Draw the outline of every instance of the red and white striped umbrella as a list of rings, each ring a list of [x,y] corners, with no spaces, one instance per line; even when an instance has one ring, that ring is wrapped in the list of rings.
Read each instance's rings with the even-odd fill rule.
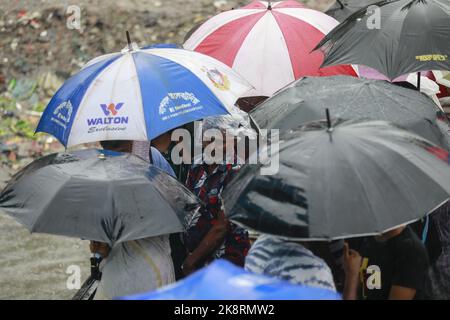
[[[358,76],[352,66],[336,66],[320,69],[323,59],[323,53],[319,51],[311,52],[327,33],[339,24],[335,19],[321,12],[304,7],[296,1],[282,1],[276,2],[254,1],[248,5],[239,9],[232,10],[221,13],[209,19],[196,30],[184,44],[184,48],[197,51],[215,58],[231,67],[249,81],[256,88],[248,95],[255,96],[263,95],[268,97],[292,81],[304,76],[328,76],[340,74]]]

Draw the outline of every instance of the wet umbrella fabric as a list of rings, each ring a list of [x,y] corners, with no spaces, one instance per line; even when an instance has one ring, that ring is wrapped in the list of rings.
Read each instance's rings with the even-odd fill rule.
[[[36,132],[44,132],[54,135],[65,147],[91,142],[106,140],[122,140],[145,141],[150,140],[172,129],[205,117],[229,114],[233,112],[234,104],[240,96],[252,89],[251,85],[239,75],[223,63],[203,54],[177,48],[172,45],[156,45],[140,48],[134,42],[120,52],[101,56],[89,61],[82,70],[67,80],[51,99],[40,120]]]
[[[339,294],[333,291],[319,288],[295,285],[288,282],[267,276],[254,274],[234,265],[226,260],[217,260],[189,277],[174,284],[153,292],[135,295],[121,298],[127,300],[240,300],[340,300],[341,298]]]
[[[330,32],[318,45],[325,53],[325,59],[322,66],[331,66],[349,63],[368,66],[377,70],[392,80],[402,75],[414,72],[434,70],[450,70],[450,2],[446,0],[396,0],[377,3],[380,15],[378,24],[376,11],[368,14],[366,9],[362,9],[351,16]]]
[[[325,13],[331,16],[340,22],[344,21],[347,18],[354,13],[360,10],[376,3],[381,1],[379,0],[339,0],[330,6]]]
[[[305,76],[327,76],[339,74],[357,76],[356,70],[351,66],[340,66],[321,69],[320,66],[324,60],[321,52],[311,52],[314,48],[338,23],[335,19],[321,12],[307,8],[296,1],[278,1],[274,2],[260,1],[253,1],[244,7],[222,12],[204,22],[184,43],[183,48],[206,54],[223,62],[241,75],[254,86],[254,90],[248,92],[245,96],[270,96],[278,90],[296,79]]]
[[[273,175],[261,175],[261,165],[245,165],[224,191],[224,203],[227,216],[233,221],[263,233],[308,240],[326,240],[379,234],[397,226],[422,218],[449,198],[450,188],[450,168],[448,164],[448,153],[420,137],[382,121],[360,122],[349,121],[336,123],[330,132],[325,122],[312,122],[295,131],[282,136],[279,154],[279,171]]]
[[[261,129],[278,129],[282,132],[295,128],[304,123],[323,119],[326,107],[330,109],[330,113],[335,117],[345,119],[361,119],[390,121],[418,134],[445,149],[450,150],[450,135],[442,129],[444,120],[439,120],[437,114],[439,110],[435,103],[427,96],[416,91],[398,86],[382,81],[363,79],[341,76],[335,77],[305,78],[297,81],[288,86],[269,99],[262,103],[251,112],[251,116]]]
[[[26,167],[13,178],[0,195],[0,209],[14,218],[24,225],[32,232],[55,234],[105,242],[112,246],[116,243],[148,237],[181,232],[185,230],[185,221],[199,204],[199,200],[180,183],[156,167],[134,155],[108,152],[103,156],[104,151],[89,150],[65,154],[53,154],[37,160]]]

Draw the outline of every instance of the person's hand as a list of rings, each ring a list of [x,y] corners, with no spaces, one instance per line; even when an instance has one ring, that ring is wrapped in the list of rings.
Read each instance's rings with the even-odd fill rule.
[[[351,277],[358,277],[362,261],[362,257],[361,256],[356,250],[350,249],[348,243],[344,243],[344,271],[346,275],[346,277],[350,278]]]
[[[191,274],[197,270],[196,264],[197,266],[197,264],[195,260],[191,254],[185,259],[185,260],[182,265],[181,268],[184,275],[187,276]]]
[[[110,251],[110,247],[106,243],[95,241],[90,241],[90,251],[93,253],[97,253],[101,255],[104,260],[107,256],[108,256]]]

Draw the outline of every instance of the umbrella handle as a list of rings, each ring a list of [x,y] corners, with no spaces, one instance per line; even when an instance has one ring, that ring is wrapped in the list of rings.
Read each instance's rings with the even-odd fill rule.
[[[417,88],[420,93],[421,87],[421,72],[418,72],[417,75]]]
[[[344,9],[344,4],[340,1],[342,0],[336,0],[341,7],[340,9]]]
[[[331,131],[332,127],[330,115],[329,109],[327,107],[326,109],[326,117],[328,130]]]
[[[102,256],[98,253],[94,253],[93,257],[90,258],[91,266],[91,275],[94,279],[99,280],[101,279],[102,272],[101,274],[99,267],[99,266],[102,260]]]

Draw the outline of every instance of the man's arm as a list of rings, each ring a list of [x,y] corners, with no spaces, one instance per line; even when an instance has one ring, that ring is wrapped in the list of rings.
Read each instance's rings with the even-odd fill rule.
[[[193,272],[206,262],[206,260],[220,247],[224,240],[227,232],[228,224],[229,223],[224,214],[222,210],[219,211],[219,216],[216,222],[201,241],[197,248],[188,256],[183,264],[182,268],[185,275],[187,275]]]
[[[395,285],[394,284],[391,288],[389,296],[389,300],[413,300],[416,294],[416,289],[408,288]]]
[[[345,281],[343,295],[343,300],[357,300],[358,298],[357,294],[359,286],[359,270],[361,266],[362,258],[360,254],[357,251],[350,249],[348,243],[344,243],[344,263]]]
[[[357,294],[359,286],[359,281],[357,277],[346,277],[344,286],[343,295],[343,299],[346,300],[357,300],[358,298]]]

